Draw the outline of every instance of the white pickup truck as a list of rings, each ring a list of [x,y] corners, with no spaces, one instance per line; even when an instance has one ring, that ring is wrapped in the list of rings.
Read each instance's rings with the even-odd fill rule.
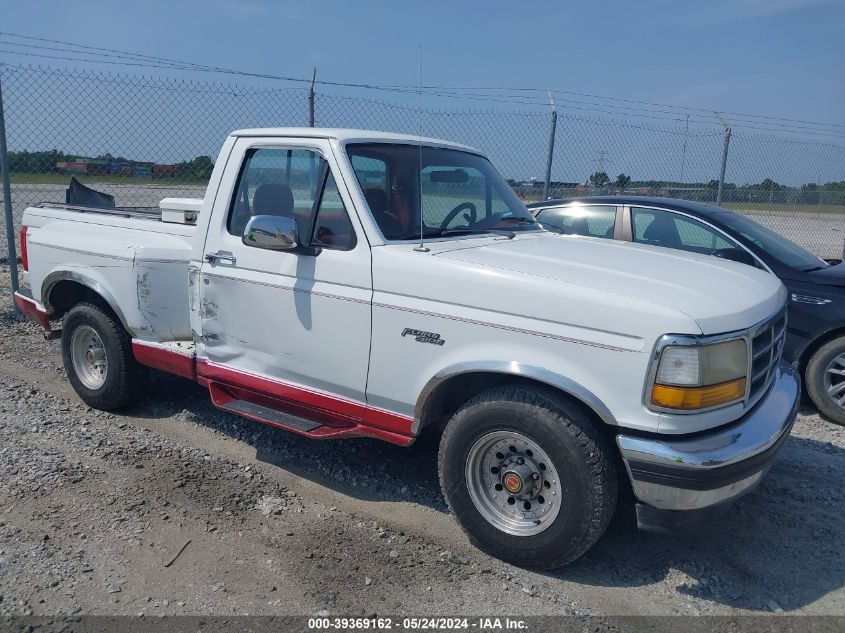
[[[141,396],[148,367],[177,374],[206,386],[216,407],[313,438],[372,437],[407,446],[423,432],[440,433],[439,470],[443,492],[456,518],[476,545],[502,559],[530,566],[557,567],[576,559],[600,537],[614,513],[620,484],[631,481],[640,528],[667,531],[698,520],[756,487],[792,428],[799,396],[799,377],[780,359],[785,327],[785,290],[775,276],[740,264],[635,244],[560,236],[542,229],[483,155],[471,148],[437,140],[350,129],[242,129],[225,140],[203,200],[165,199],[159,212],[43,204],[26,209],[21,241],[27,289],[16,295],[17,307],[49,331],[61,320],[62,350],[68,377],[83,402],[106,411],[129,405]]]

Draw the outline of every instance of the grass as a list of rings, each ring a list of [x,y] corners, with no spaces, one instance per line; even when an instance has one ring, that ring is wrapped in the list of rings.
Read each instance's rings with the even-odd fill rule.
[[[744,203],[739,203],[725,202],[722,206],[726,208],[741,211],[758,211],[775,213],[780,211],[793,213],[796,212],[817,213],[834,214],[845,214],[845,206],[840,205],[794,204]]]
[[[154,185],[159,186],[199,186],[206,187],[207,179],[186,178],[159,178],[155,179],[138,177],[113,175],[84,175],[74,175],[79,182],[89,186],[99,184],[114,184],[144,186]],[[39,173],[18,173],[12,172],[10,176],[10,184],[44,184],[69,185],[72,174]]]

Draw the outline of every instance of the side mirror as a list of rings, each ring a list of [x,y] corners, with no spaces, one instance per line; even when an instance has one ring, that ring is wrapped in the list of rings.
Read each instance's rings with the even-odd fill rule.
[[[738,248],[726,248],[717,250],[712,253],[713,256],[752,266],[757,266],[757,262],[753,256],[746,250]]]
[[[281,251],[292,250],[298,247],[298,233],[296,220],[283,216],[257,215],[250,219],[244,229],[242,241],[246,246],[268,250]]]

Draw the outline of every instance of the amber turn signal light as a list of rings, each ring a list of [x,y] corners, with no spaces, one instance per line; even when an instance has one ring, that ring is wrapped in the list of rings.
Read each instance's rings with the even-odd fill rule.
[[[696,387],[679,387],[656,384],[652,387],[651,403],[659,407],[682,410],[691,410],[704,409],[740,400],[745,396],[746,378],[738,379],[710,386]]]

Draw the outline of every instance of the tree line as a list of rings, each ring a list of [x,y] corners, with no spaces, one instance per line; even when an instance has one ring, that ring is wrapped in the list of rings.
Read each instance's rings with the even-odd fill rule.
[[[822,183],[809,182],[799,186],[784,185],[771,178],[766,178],[756,184],[747,184],[740,186],[735,183],[725,182],[723,190],[730,200],[740,202],[746,199],[753,202],[764,201],[814,204],[828,201],[838,204],[845,203],[845,180]],[[686,182],[659,180],[636,180],[624,173],[619,173],[614,180],[604,171],[596,171],[589,176],[585,184],[598,189],[613,190],[620,193],[633,190],[649,190],[664,195],[705,200],[715,200],[715,193],[718,188],[718,181],[714,179],[704,182]],[[107,153],[92,157],[83,157],[54,149],[46,151],[8,151],[9,172],[35,174],[60,173],[57,163],[83,160],[135,165],[153,165],[151,161],[140,161]],[[175,177],[189,180],[206,180],[210,177],[215,161],[209,156],[198,156],[192,159],[178,162]],[[509,178],[509,183],[516,187],[517,182]]]
[[[605,171],[597,171],[590,175],[586,183],[592,187],[606,189],[612,188],[622,191],[633,189],[652,189],[656,190],[677,189],[699,189],[716,191],[718,187],[718,180],[712,179],[706,182],[689,182],[654,180],[641,180],[635,181],[628,175],[621,173],[613,180]],[[756,184],[750,183],[740,186],[735,183],[725,182],[723,191],[734,190],[745,190],[750,189],[775,194],[789,192],[802,192],[808,194],[823,192],[833,192],[840,193],[845,192],[845,181],[833,181],[822,184],[812,182],[797,186],[782,185],[769,177]]]
[[[106,162],[113,164],[146,165],[153,165],[153,161],[141,161],[106,153],[91,157],[83,157],[77,154],[70,154],[55,149],[47,151],[8,151],[9,170],[13,173],[43,174],[52,173],[61,173],[56,163],[67,162],[90,161]],[[215,161],[210,156],[199,156],[193,159],[177,163],[177,173],[179,177],[190,179],[209,179]]]

